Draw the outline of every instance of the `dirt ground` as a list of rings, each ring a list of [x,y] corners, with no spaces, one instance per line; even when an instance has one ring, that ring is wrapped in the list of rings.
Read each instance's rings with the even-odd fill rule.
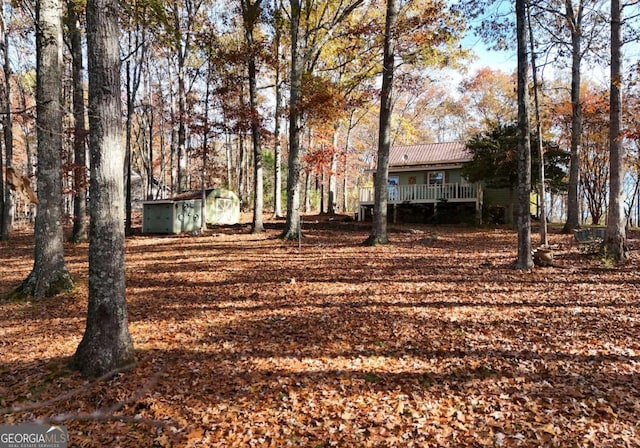
[[[127,296],[131,331],[137,354],[137,365],[104,379],[86,379],[66,367],[83,334],[87,303],[87,244],[66,245],[66,262],[78,285],[73,293],[41,301],[0,301],[0,424],[35,421],[66,424],[72,447],[509,447],[513,446],[604,447],[640,447],[640,232],[629,233],[630,262],[620,267],[601,257],[581,253],[571,236],[553,232],[550,237],[557,266],[515,271],[516,235],[512,230],[457,227],[396,226],[389,234],[393,244],[372,248],[359,245],[368,235],[368,225],[305,216],[302,241],[288,242],[277,239],[282,222],[268,222],[265,234],[251,235],[246,226],[209,229],[204,235],[135,235],[127,239]],[[10,292],[26,277],[32,266],[32,238],[27,229],[0,243],[0,296]]]

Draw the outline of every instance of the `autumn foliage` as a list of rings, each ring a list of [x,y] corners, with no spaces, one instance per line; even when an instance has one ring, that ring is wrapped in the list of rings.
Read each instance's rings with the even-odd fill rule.
[[[516,236],[512,231],[409,227],[389,229],[392,245],[373,248],[360,246],[369,229],[356,223],[316,223],[311,217],[304,218],[302,244],[281,241],[272,223],[264,235],[250,235],[247,228],[216,229],[199,236],[134,236],[127,240],[127,293],[137,364],[106,379],[87,381],[65,367],[81,338],[86,314],[87,246],[67,246],[67,263],[79,287],[69,295],[33,302],[0,301],[3,324],[0,330],[0,424],[38,420],[67,424],[73,447],[330,447],[384,447],[639,446],[640,393],[639,258],[634,250],[627,266],[611,267],[599,258],[582,254],[568,235],[550,234],[558,266],[514,271]],[[18,285],[31,268],[32,238],[24,234],[0,243],[0,294]],[[638,249],[640,234],[629,233],[630,248]]]

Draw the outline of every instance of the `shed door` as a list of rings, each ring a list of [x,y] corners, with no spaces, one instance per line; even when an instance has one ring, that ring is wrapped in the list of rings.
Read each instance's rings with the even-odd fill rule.
[[[216,221],[222,223],[227,222],[228,218],[233,215],[233,199],[219,197],[215,199],[215,211]]]

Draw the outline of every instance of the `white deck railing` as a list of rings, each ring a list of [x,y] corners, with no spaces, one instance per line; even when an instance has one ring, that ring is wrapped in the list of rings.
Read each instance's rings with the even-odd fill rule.
[[[478,197],[478,189],[477,184],[448,183],[440,185],[417,184],[409,185],[400,185],[389,187],[388,192],[389,192],[388,203],[435,203],[442,200],[453,201],[475,201]],[[374,203],[374,187],[361,188],[359,194],[359,200],[360,204]]]

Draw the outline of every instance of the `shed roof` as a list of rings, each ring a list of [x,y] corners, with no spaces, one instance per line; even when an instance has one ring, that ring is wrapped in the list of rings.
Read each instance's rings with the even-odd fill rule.
[[[435,143],[406,146],[391,146],[390,151],[389,166],[395,166],[420,165],[458,163],[467,162],[473,159],[472,154],[468,151],[464,142],[458,141],[457,142]]]

